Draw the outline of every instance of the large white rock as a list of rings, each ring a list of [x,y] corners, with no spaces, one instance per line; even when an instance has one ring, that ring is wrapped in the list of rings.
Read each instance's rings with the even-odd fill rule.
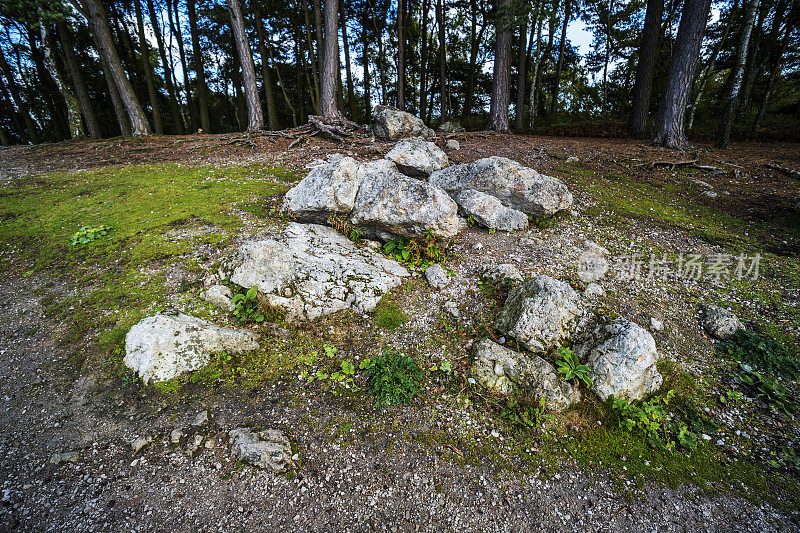
[[[212,354],[223,351],[239,353],[258,349],[258,335],[248,330],[221,327],[204,320],[181,313],[160,313],[144,319],[131,328],[125,338],[126,354],[123,360],[124,364],[134,370],[146,383],[164,381],[173,378],[186,371],[198,370],[208,363]]]
[[[458,207],[446,192],[426,182],[408,177],[399,172],[395,164],[385,159],[362,163],[358,169],[358,178],[361,183],[350,218],[351,223],[372,233],[381,232],[408,238],[424,236],[427,231],[439,238],[449,238],[455,236],[464,224],[458,216]]]
[[[590,369],[593,390],[604,400],[611,395],[629,400],[638,400],[655,391],[661,386],[663,379],[656,367],[658,356],[655,341],[649,332],[636,324],[622,318],[610,320],[601,318],[594,321],[585,334],[585,339],[574,347],[575,353]]]
[[[436,135],[430,128],[426,127],[423,121],[418,117],[392,107],[379,105],[374,108],[373,114],[374,120],[374,132],[376,137],[387,140],[395,140],[405,137],[411,137],[415,136],[430,137]]]
[[[292,451],[290,441],[279,429],[269,429],[259,432],[255,432],[247,428],[237,428],[229,432],[232,454],[240,461],[263,469],[267,469],[277,473],[287,470],[291,464]]]
[[[467,216],[472,216],[477,223],[488,228],[505,231],[523,230],[528,227],[529,221],[527,215],[521,211],[504,206],[500,200],[493,196],[471,189],[467,189],[460,192],[455,198],[463,213]]]
[[[430,183],[443,189],[455,197],[464,189],[473,189],[496,197],[505,205],[537,217],[545,217],[570,208],[573,202],[572,195],[563,182],[555,178],[540,174],[532,169],[506,158],[493,156],[488,158],[480,159],[468,164],[455,165],[433,173],[429,179]]]
[[[359,164],[351,157],[344,157],[335,161],[321,164],[312,169],[306,177],[286,193],[283,204],[284,208],[292,212],[301,221],[325,222],[331,214],[347,215],[353,208],[359,185],[357,169]]]
[[[449,160],[446,154],[435,144],[419,137],[413,137],[401,140],[386,154],[385,158],[395,163],[400,171],[409,176],[419,178],[427,178],[431,173],[449,166]]]
[[[395,261],[371,250],[357,247],[349,240],[328,227],[311,224],[292,223],[277,238],[246,243],[236,250],[223,264],[223,270],[230,275],[231,281],[245,288],[256,286],[270,305],[285,312],[286,321],[309,320],[345,309],[351,309],[363,313],[370,312],[385,293],[400,285],[402,277],[410,275],[408,271]]]
[[[580,401],[580,393],[577,388],[560,378],[553,365],[538,356],[519,353],[502,346],[488,339],[483,339],[474,346],[475,360],[472,367],[472,373],[480,384],[500,396],[513,396],[516,401],[525,404],[538,406],[540,399],[544,398],[544,405],[548,410],[562,411],[571,405]]]
[[[702,325],[708,334],[720,340],[729,340],[738,329],[743,329],[743,324],[733,312],[718,306],[709,304],[701,305],[701,315]]]
[[[511,290],[496,323],[497,329],[512,337],[536,354],[544,354],[556,347],[566,343],[578,327],[580,319],[586,314],[582,297],[569,284],[540,274],[533,279],[515,285]]]

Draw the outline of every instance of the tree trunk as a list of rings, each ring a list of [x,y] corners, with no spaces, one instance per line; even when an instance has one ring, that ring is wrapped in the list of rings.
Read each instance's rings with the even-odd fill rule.
[[[74,53],[74,49],[70,33],[64,18],[56,20],[56,29],[61,42],[66,64],[70,74],[86,127],[89,133],[89,138],[96,139],[101,137],[100,128],[95,115],[93,106],[86,87],[81,71]]]
[[[684,129],[685,112],[692,86],[692,82],[697,63],[711,0],[686,0],[684,5],[673,54],[669,64],[667,77],[655,124],[654,144],[670,148],[682,148],[688,145]]]
[[[29,138],[32,144],[38,144],[40,140],[37,126],[31,115],[30,109],[27,102],[20,97],[19,89],[10,66],[3,55],[3,51],[0,49],[0,69],[5,76],[7,81],[7,87],[13,102],[22,118]]]
[[[404,94],[405,80],[405,33],[404,22],[405,0],[398,0],[397,17],[398,48],[397,63],[397,108],[403,110],[405,106],[405,98]]]
[[[633,93],[631,114],[629,121],[629,134],[634,137],[643,137],[646,130],[646,124],[649,108],[653,77],[654,61],[659,42],[664,5],[664,0],[648,0],[646,10],[645,21],[640,40],[639,55]]]
[[[364,73],[364,95],[365,117],[365,122],[369,123],[372,117],[371,92],[370,64],[369,55],[369,48],[366,31],[362,30],[362,65]],[[362,20],[362,29],[366,24],[366,14]]]
[[[761,73],[764,67],[763,62],[764,58],[759,53],[761,35],[763,31],[751,31],[751,36],[743,75],[742,88],[741,88],[734,117],[734,121],[740,120],[744,115],[751,100],[753,86],[755,81]],[[764,28],[764,18],[770,10],[768,2],[763,2],[758,12],[757,18],[754,28]]]
[[[529,115],[529,124],[532,132],[535,125],[535,119],[538,115],[538,107],[537,96],[540,67],[541,60],[539,52],[543,19],[538,10],[539,6],[537,6],[537,14],[533,21],[537,25],[536,34],[536,47],[533,56],[534,60],[532,78],[532,82],[530,94]]]
[[[245,32],[242,16],[238,0],[228,0],[228,9],[231,20],[231,26],[242,72],[242,76],[247,107],[248,126],[247,131],[252,132],[264,129],[264,119],[259,97],[252,54]]]
[[[440,103],[440,112],[441,122],[446,121],[449,117],[449,110],[447,104],[447,95],[446,72],[447,68],[446,57],[446,32],[444,6],[443,5],[444,0],[437,0],[436,7],[436,14],[438,27],[439,47],[439,81]]]
[[[182,116],[178,102],[175,88],[173,82],[173,75],[167,55],[161,30],[158,22],[157,15],[153,0],[147,0],[147,4],[153,33],[155,35],[160,56],[165,74],[164,78],[166,83],[169,97],[170,108],[176,133],[181,136],[184,132],[184,126]],[[98,0],[88,0],[92,2]]]
[[[282,78],[279,66],[274,60],[271,46],[268,49],[269,59],[271,64],[275,70],[276,74],[278,78],[278,82],[282,92],[285,101],[291,112],[292,116],[293,127],[297,126],[296,110],[292,104],[291,101],[286,92],[285,85]]]
[[[757,135],[766,112],[776,78],[781,73],[781,60],[788,50],[791,34],[797,23],[796,17],[793,22],[787,22],[785,26],[783,38],[776,34],[777,39],[780,44],[780,48],[772,57],[770,63],[770,67],[768,80],[763,99],[760,105],[758,113],[753,125],[752,130],[753,134]],[[794,0],[786,9],[785,13],[791,13],[794,5]],[[776,18],[778,18],[778,14],[776,10]]]
[[[308,45],[309,57],[313,79],[312,96],[312,103],[317,112],[319,112],[319,108],[318,104],[320,92],[318,73],[319,73],[318,57],[321,44],[321,41],[316,41],[316,45],[313,43],[314,39],[312,38],[311,29],[307,0],[303,0],[302,4],[305,22],[305,32]],[[319,6],[315,4],[315,10]],[[317,53],[315,56],[315,49]]]
[[[151,131],[145,115],[134,92],[130,82],[126,76],[112,39],[106,15],[101,3],[97,0],[80,0],[85,10],[91,32],[100,56],[104,65],[104,72],[111,81],[112,93],[112,98],[115,91],[126,112],[129,123],[130,133],[135,136],[142,135],[150,135]],[[123,131],[125,131],[125,121],[123,120]]]
[[[528,55],[527,43],[528,35],[528,14],[526,10],[522,16],[522,20],[519,26],[519,52],[517,74],[517,92],[515,106],[515,129],[518,133],[523,130],[525,126],[525,101],[527,74],[526,70]]]
[[[320,110],[321,114],[325,119],[334,120],[341,118],[341,113],[337,105],[336,93],[337,81],[339,79],[338,64],[339,47],[338,38],[338,0],[326,0],[324,8],[324,52],[322,56],[321,81]]]
[[[163,127],[156,91],[152,64],[150,60],[149,46],[145,34],[143,19],[139,0],[134,0],[134,4],[137,21],[138,31],[138,37],[141,48],[141,61],[143,66],[150,104],[151,104],[154,129],[158,135],[163,135]]]
[[[255,5],[255,21],[257,36],[259,43],[259,52],[261,56],[262,76],[264,88],[265,100],[267,108],[267,121],[268,129],[274,131],[279,129],[277,114],[277,108],[272,86],[272,82],[267,55],[267,51],[268,45],[261,12],[257,2]]]
[[[349,112],[351,120],[356,120],[355,105],[354,86],[352,74],[349,47],[349,43],[347,31],[347,14],[345,0],[340,0],[340,16],[341,22],[342,44],[344,49],[346,74],[348,105]]]
[[[173,23],[172,17],[170,17],[170,23],[171,29],[175,36],[178,44],[179,53],[179,57],[182,69],[184,88],[188,110],[189,110],[190,123],[192,131],[199,129],[196,110],[193,104],[189,85],[188,68],[181,26],[181,21],[179,9],[180,0],[174,0],[174,2],[167,2],[173,5],[175,18]]]
[[[470,119],[474,105],[475,73],[477,58],[477,22],[478,12],[476,0],[470,0],[470,31],[469,35],[470,53],[463,113],[462,114],[463,118]]]
[[[495,24],[496,37],[491,100],[487,128],[500,132],[508,132],[510,128],[508,116],[510,51],[511,40],[509,8],[512,0],[500,0],[496,15]]]
[[[44,23],[41,19],[39,23],[45,66],[50,74],[63,97],[67,108],[70,137],[73,139],[79,139],[85,137],[81,116],[80,104],[75,96],[66,84],[53,56],[51,38]]]
[[[133,135],[132,126],[123,102],[120,95],[118,87],[113,77],[111,68],[108,62],[101,53],[100,58],[103,72],[109,92],[112,103],[112,108],[118,123],[121,135],[125,137],[129,137]]]
[[[55,82],[50,75],[46,67],[40,50],[36,41],[36,35],[32,26],[28,29],[27,36],[29,48],[29,55],[34,64],[39,82],[38,86],[34,84],[29,94],[33,94],[43,90],[42,99],[47,110],[47,114],[50,118],[56,140],[66,139],[70,138],[69,127],[65,120],[66,110],[62,108],[60,94]],[[20,72],[25,72],[20,68]]]
[[[715,145],[721,148],[726,148],[729,142],[734,118],[736,112],[739,95],[742,84],[742,79],[745,63],[748,53],[748,47],[760,0],[750,0],[750,5],[748,8],[738,47],[736,61],[732,75],[732,80],[723,115],[720,123]]]
[[[570,0],[566,0],[565,7],[565,12],[559,47],[559,52],[554,80],[553,81],[552,94],[550,110],[549,114],[552,116],[555,114],[558,98],[560,79],[563,67],[567,28],[568,26],[571,14],[571,4]]]
[[[428,17],[430,4],[430,0],[422,0],[422,6],[420,26],[421,28],[421,56],[420,63],[419,106],[420,118],[424,120],[426,116],[427,96],[427,76],[428,54]]]
[[[200,126],[206,134],[211,132],[208,104],[208,90],[205,73],[202,51],[200,46],[196,10],[195,4],[197,0],[187,0],[187,9],[192,45],[192,56],[193,68],[196,74],[195,80],[199,110]]]

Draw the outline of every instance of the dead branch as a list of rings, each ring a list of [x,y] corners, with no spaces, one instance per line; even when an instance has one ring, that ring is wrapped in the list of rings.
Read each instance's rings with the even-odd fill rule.
[[[800,180],[800,171],[798,171],[772,163],[765,165],[770,169],[775,170],[795,179]]]

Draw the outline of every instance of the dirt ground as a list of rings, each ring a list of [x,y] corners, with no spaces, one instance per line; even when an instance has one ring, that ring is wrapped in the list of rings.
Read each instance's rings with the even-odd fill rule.
[[[167,399],[138,387],[109,380],[97,363],[100,358],[92,338],[65,345],[65,324],[46,316],[42,295],[64,281],[42,272],[28,276],[11,258],[12,269],[0,275],[0,375],[0,531],[746,531],[793,531],[800,527],[800,514],[724,493],[707,494],[700,485],[684,484],[676,488],[654,481],[641,486],[599,470],[591,471],[570,460],[537,463],[531,471],[504,434],[494,438],[492,422],[453,396],[436,397],[438,385],[417,404],[376,414],[369,405],[354,404],[281,380],[257,387],[209,390],[195,387]],[[737,143],[724,152],[701,146],[694,152],[678,153],[627,140],[532,137],[466,133],[449,136],[461,142],[461,150],[449,154],[455,163],[493,155],[507,156],[549,174],[576,156],[585,174],[613,172],[653,187],[674,185],[676,162],[714,167],[720,172],[699,170],[697,177],[715,191],[725,191],[725,204],[691,190],[692,198],[754,223],[791,212],[800,199],[800,183],[774,166],[800,171],[800,145],[785,143]],[[292,140],[273,136],[195,135],[5,148],[0,151],[0,182],[7,186],[18,178],[55,170],[75,171],[119,165],[171,162],[187,165],[271,164],[300,172],[314,160],[334,152],[350,153],[360,160],[382,156],[391,145],[362,140],[345,147],[314,138],[289,149]],[[568,275],[584,238],[595,238],[594,221],[582,215],[588,195],[583,182],[576,182],[577,216],[547,231],[533,229],[520,235],[491,235],[473,228],[456,237],[450,268],[455,282],[439,294],[418,280],[397,298],[412,316],[409,324],[392,334],[377,332],[369,319],[356,316],[346,328],[348,338],[380,336],[396,344],[411,346],[440,322],[443,302],[456,300],[467,323],[486,311],[485,303],[465,290],[476,282],[475,270],[486,261],[513,262],[526,274]],[[717,295],[716,289],[689,283],[675,289],[647,281],[637,286],[609,280],[610,301],[626,319],[660,318],[669,328],[655,337],[662,353],[699,372],[713,363],[713,346],[697,327],[696,301]],[[282,428],[290,437],[297,451],[294,474],[278,476],[237,464],[231,456],[226,431],[239,426]],[[709,254],[720,247],[683,231],[634,219],[629,226],[603,230],[604,246],[640,239],[675,249],[689,245]],[[195,416],[207,409],[214,423],[197,431],[199,446],[170,444],[171,430],[190,427]],[[481,435],[482,445],[499,449],[500,455],[473,453],[430,435],[461,435],[467,430]],[[785,427],[749,429],[756,441],[780,434],[796,443],[796,422]],[[340,342],[340,322],[325,319],[311,329],[321,337]],[[786,286],[787,306],[800,302],[799,287]],[[130,443],[148,435],[154,442],[135,452]],[[728,443],[740,426],[732,423],[719,437]],[[781,252],[795,254],[799,243],[786,241]]]

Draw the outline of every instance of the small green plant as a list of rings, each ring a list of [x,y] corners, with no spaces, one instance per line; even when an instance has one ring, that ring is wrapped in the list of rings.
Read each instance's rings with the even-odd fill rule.
[[[774,469],[783,468],[789,466],[800,467],[800,457],[794,449],[784,446],[782,446],[779,452],[770,451],[770,457],[767,461]]]
[[[81,227],[71,238],[71,246],[81,245],[85,245],[95,241],[107,235],[111,228],[107,224],[94,227],[86,226]]]
[[[800,359],[790,354],[785,347],[772,338],[739,328],[731,339],[718,345],[719,350],[733,357],[739,361],[784,378],[795,378],[800,376]]]
[[[239,325],[243,325],[250,322],[254,322],[258,323],[263,322],[265,318],[263,313],[261,312],[258,297],[258,291],[256,286],[252,286],[245,294],[239,293],[235,294],[231,302],[235,306],[232,315],[234,321]]]
[[[591,386],[591,379],[589,376],[589,370],[588,366],[581,364],[577,357],[569,347],[561,347],[559,350],[560,359],[556,361],[558,368],[558,372],[563,375],[566,381],[570,381],[576,379],[583,382],[587,388]]]
[[[381,301],[376,307],[374,314],[376,324],[382,328],[392,332],[408,321],[408,317],[398,306],[391,302]]]
[[[475,216],[470,214],[467,218],[467,223],[469,227],[474,227],[476,224],[476,222],[474,217]]]
[[[414,359],[404,354],[400,354],[393,350],[386,350],[378,357],[367,364],[364,373],[368,377],[367,386],[368,390],[376,397],[376,406],[388,406],[409,403],[420,391],[425,374]]]
[[[551,229],[556,227],[558,223],[557,219],[555,217],[551,217],[535,218],[531,217],[531,223],[541,230]]]
[[[397,261],[404,262],[415,268],[424,269],[431,265],[445,260],[446,256],[445,246],[435,237],[431,230],[427,230],[422,240],[415,239],[407,240],[401,237],[396,240],[392,240],[385,243],[383,249],[384,253],[396,259]]]
[[[685,424],[672,421],[666,408],[675,395],[674,390],[669,390],[666,395],[654,397],[647,401],[633,402],[620,398],[610,397],[610,405],[618,420],[619,427],[631,432],[639,433],[647,439],[652,447],[662,450],[674,450],[678,444],[688,449],[695,449],[699,443],[697,435]]]
[[[508,400],[500,413],[500,417],[510,425],[525,428],[533,428],[541,426],[546,421],[550,421],[556,419],[553,414],[548,412],[545,406],[545,398],[541,396],[538,405],[521,404],[513,397]]]
[[[741,371],[738,375],[739,379],[746,385],[750,386],[755,392],[756,396],[766,402],[772,411],[779,411],[788,415],[797,411],[797,404],[789,398],[789,390],[775,378],[755,371],[748,365],[744,364],[740,364]]]

